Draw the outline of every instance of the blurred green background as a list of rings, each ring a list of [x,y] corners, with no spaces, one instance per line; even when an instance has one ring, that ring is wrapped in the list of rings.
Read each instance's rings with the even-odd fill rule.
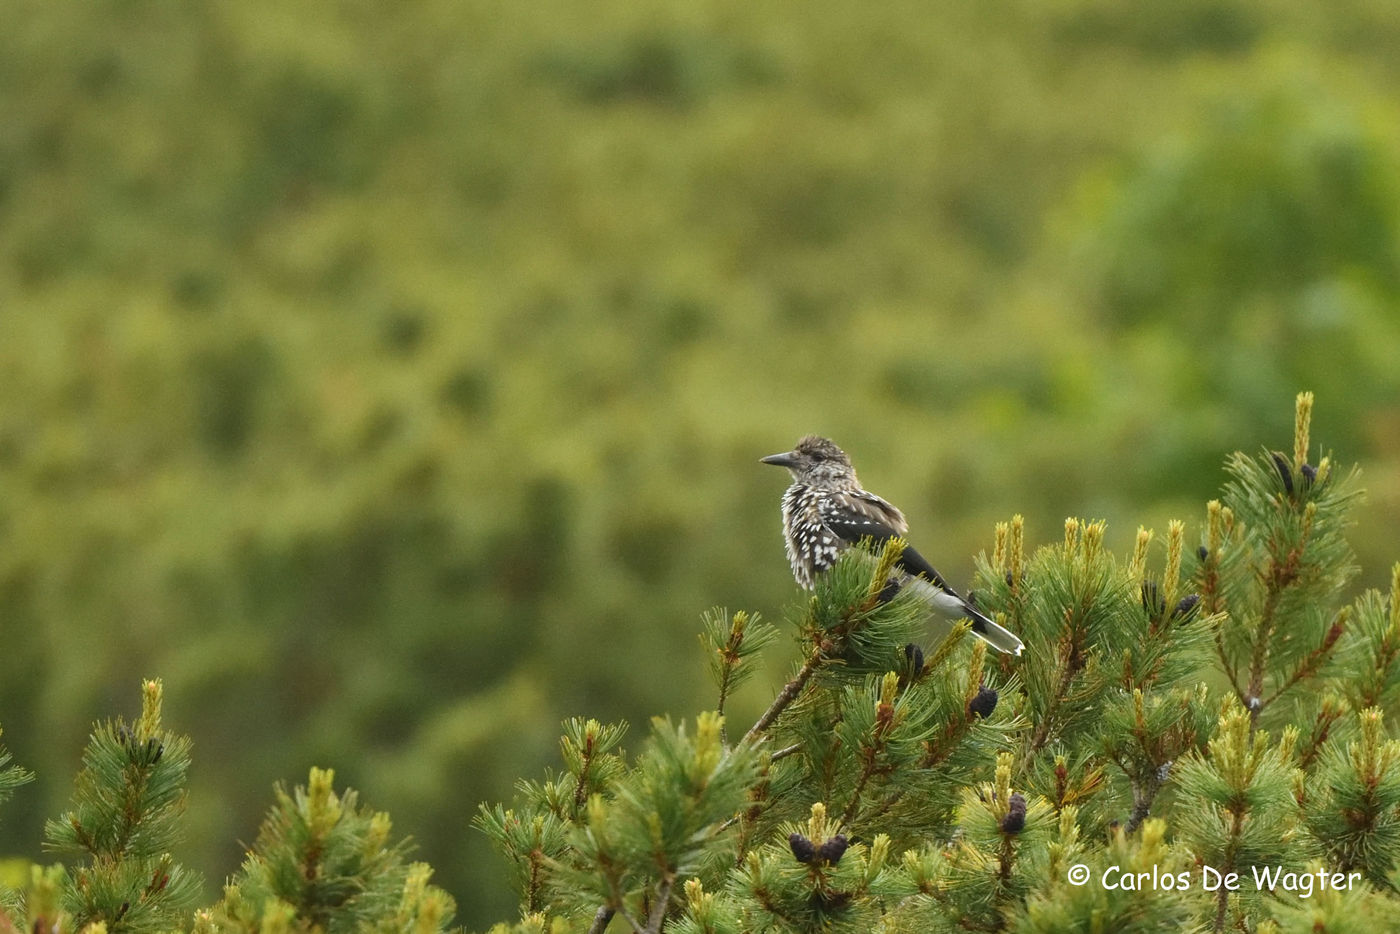
[[[998,520],[1024,512],[1031,544],[1057,540],[1065,514],[1109,519],[1113,547],[1127,549],[1137,526],[1187,518],[1193,536],[1229,450],[1289,447],[1294,392],[1317,391],[1314,441],[1363,466],[1371,503],[1354,532],[1366,585],[1385,582],[1400,544],[1400,6],[1387,0],[887,2],[369,2],[365,0],[0,0],[0,723],[17,760],[41,775],[2,815],[0,855],[41,857],[42,819],[62,808],[92,719],[139,710],[138,678],[165,679],[169,722],[195,739],[188,860],[206,873],[211,897],[253,836],[274,782],[325,764],[415,837],[472,927],[512,914],[503,868],[468,824],[478,801],[509,799],[513,780],[554,762],[556,724],[565,717],[687,716],[713,702],[696,642],[700,611],[718,603],[779,617],[796,596],[781,549],[777,503],[786,476],[756,461],[815,430],[852,451],[866,485],[905,507],[920,547],[962,584]],[[755,683],[732,709],[745,719],[772,688]]]

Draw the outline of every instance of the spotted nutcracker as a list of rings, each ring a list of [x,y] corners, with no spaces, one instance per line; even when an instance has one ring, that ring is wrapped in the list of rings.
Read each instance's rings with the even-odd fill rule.
[[[880,497],[861,488],[849,458],[833,441],[811,434],[801,439],[792,451],[761,458],[763,463],[786,467],[794,479],[782,498],[782,514],[787,556],[797,582],[806,589],[812,588],[816,575],[830,567],[840,552],[865,538],[877,543],[907,534],[907,523],[901,511]],[[918,552],[906,545],[897,563],[899,586],[914,589],[938,616],[946,620],[971,619],[973,633],[999,651],[1019,655],[1024,647],[1020,638],[981,613],[960,596]]]

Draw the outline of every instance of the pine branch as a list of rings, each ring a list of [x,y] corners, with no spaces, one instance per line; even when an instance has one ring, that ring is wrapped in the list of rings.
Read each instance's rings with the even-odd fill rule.
[[[607,905],[599,907],[588,930],[587,934],[603,934],[607,926],[615,914],[615,910]]]
[[[660,934],[662,924],[668,909],[674,880],[674,875],[668,874],[661,881],[658,888],[658,893],[649,916],[647,926],[643,934]]]
[[[1149,817],[1151,805],[1159,788],[1145,788],[1142,784],[1134,783],[1132,788],[1134,804],[1127,822],[1124,827],[1125,833],[1130,835],[1134,833],[1145,819]]]
[[[1324,695],[1312,723],[1307,742],[1301,748],[1298,758],[1299,767],[1305,771],[1310,770],[1318,755],[1322,752],[1334,726],[1345,714],[1343,702],[1335,696]]]
[[[753,674],[757,657],[776,638],[777,632],[774,628],[762,622],[757,614],[738,611],[731,616],[723,608],[714,608],[703,617],[705,627],[700,636],[701,643],[706,648],[711,674],[718,688],[717,712],[723,716],[728,698],[736,688]],[[727,733],[720,738],[728,746]]]
[[[1239,810],[1231,813],[1231,826],[1225,853],[1225,865],[1230,866],[1234,864],[1237,847],[1237,843],[1242,824],[1242,814]],[[1216,896],[1217,906],[1214,922],[1214,929],[1217,934],[1221,934],[1224,930],[1229,894],[1225,886],[1221,886]]]
[[[742,740],[747,743],[755,742],[760,735],[769,728],[781,714],[802,692],[810,678],[820,667],[830,647],[829,643],[823,641],[810,654],[796,676],[786,684],[770,706],[747,732]]]
[[[104,922],[111,931],[138,934],[165,930],[193,906],[200,884],[199,878],[179,865],[170,854],[180,835],[180,822],[186,803],[184,783],[189,761],[189,739],[161,728],[162,687],[159,681],[144,681],[141,719],[130,725],[121,720],[98,725],[83,756],[83,768],[75,781],[72,810],[46,824],[47,845],[79,858],[63,888],[63,904],[79,927]]]
[[[1287,691],[1299,683],[1315,675],[1331,655],[1339,639],[1345,630],[1350,614],[1350,607],[1343,607],[1337,614],[1319,646],[1302,659],[1284,682],[1269,696],[1260,700],[1257,708],[1260,713]]]
[[[1297,548],[1290,550],[1282,567],[1271,557],[1268,562],[1268,569],[1265,575],[1268,583],[1264,606],[1254,633],[1254,648],[1251,656],[1250,671],[1247,693],[1239,698],[1250,713],[1251,728],[1257,727],[1258,716],[1262,709],[1263,684],[1273,636],[1276,626],[1275,618],[1281,593],[1297,579],[1298,563],[1302,547],[1301,543]]]
[[[645,934],[645,930],[631,914],[625,908],[620,905],[615,911],[622,916],[624,920],[631,928],[634,934]]]
[[[1083,663],[1083,654],[1078,648],[1075,631],[1069,630],[1057,647],[1059,674],[1058,683],[1049,698],[1049,705],[1041,714],[1018,767],[1018,772],[1025,772],[1051,738],[1051,730],[1060,705],[1064,701],[1066,693]]]
[[[33,774],[18,766],[10,765],[11,757],[7,750],[0,743],[0,804],[4,803],[13,793],[15,789],[33,780]]]
[[[899,687],[899,677],[891,671],[882,679],[880,696],[876,709],[875,719],[869,732],[861,741],[861,770],[852,790],[850,800],[838,821],[838,828],[843,828],[852,821],[858,809],[867,784],[878,769],[878,765],[888,746],[891,732],[898,724],[900,719],[895,703],[895,697]]]
[[[771,753],[770,762],[777,762],[801,751],[802,747],[802,743],[795,743]]]

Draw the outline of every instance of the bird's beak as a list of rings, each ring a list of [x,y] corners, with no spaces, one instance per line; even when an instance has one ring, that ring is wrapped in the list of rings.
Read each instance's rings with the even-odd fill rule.
[[[759,461],[762,463],[790,468],[794,466],[796,462],[794,452],[785,452],[764,457]]]

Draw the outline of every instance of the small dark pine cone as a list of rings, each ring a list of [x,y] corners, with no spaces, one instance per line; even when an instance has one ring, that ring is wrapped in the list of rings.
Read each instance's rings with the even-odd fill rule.
[[[981,684],[975,697],[969,702],[968,709],[970,715],[975,715],[985,719],[995,710],[998,700],[998,692]]]
[[[901,587],[897,580],[890,579],[881,590],[877,597],[877,601],[882,604],[889,603],[897,596],[900,591]]]
[[[838,834],[824,841],[819,851],[821,859],[830,865],[834,865],[838,863],[849,846],[846,835]]]
[[[1173,618],[1179,618],[1184,621],[1187,618],[1194,612],[1200,601],[1200,595],[1193,593],[1185,596],[1180,600],[1174,609],[1172,614]]]
[[[1198,559],[1203,562],[1207,560],[1210,554],[1209,549],[1203,545],[1198,547],[1197,552]]]
[[[1019,792],[1011,793],[1008,803],[1008,812],[1001,824],[1001,831],[1008,833],[1018,833],[1025,827],[1026,809],[1025,797]]]
[[[1317,474],[1316,467],[1306,463],[1301,466],[1300,470],[1307,482],[1309,486],[1315,483]]]
[[[808,864],[814,860],[817,850],[811,840],[799,833],[792,833],[789,837],[789,844],[794,857],[799,863]]]
[[[1279,452],[1273,452],[1271,456],[1275,466],[1282,480],[1286,492],[1291,495],[1294,491],[1294,486],[1292,474],[1288,461],[1285,455]]]
[[[925,659],[922,650],[919,646],[913,643],[908,643],[904,648],[904,655],[912,671],[917,674],[923,670]]]

